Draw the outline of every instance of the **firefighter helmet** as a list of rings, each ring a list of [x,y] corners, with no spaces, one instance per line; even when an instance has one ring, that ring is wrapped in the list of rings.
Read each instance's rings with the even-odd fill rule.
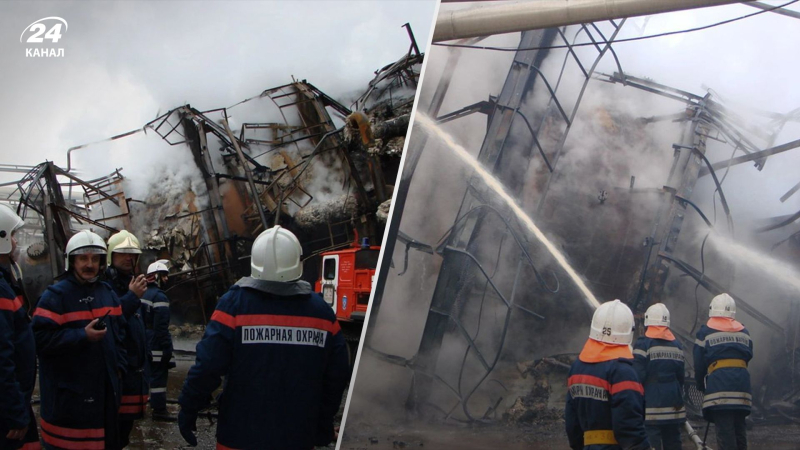
[[[669,327],[670,323],[670,313],[666,306],[662,303],[656,303],[649,307],[645,312],[644,325],[647,326],[662,326]]]
[[[161,262],[163,261],[161,260],[154,262],[148,266],[147,273],[148,276],[159,272],[163,272],[168,273],[169,271],[165,263]]]
[[[112,263],[112,253],[116,252],[118,253],[141,254],[139,240],[131,233],[126,230],[122,230],[111,236],[108,241],[108,246],[107,263],[110,267]]]
[[[262,232],[254,241],[251,252],[251,276],[256,279],[271,281],[294,281],[301,277],[303,268],[300,259],[302,255],[302,248],[296,236],[290,231],[279,226],[276,226]]]
[[[80,254],[91,254],[106,255],[107,251],[106,242],[98,235],[86,229],[75,234],[67,243],[65,254],[65,268],[68,272],[70,257]],[[102,265],[102,257],[101,259],[101,267]]]
[[[24,225],[24,221],[9,207],[6,205],[0,205],[0,254],[6,255],[12,253],[12,243],[11,238],[14,231]]]
[[[611,344],[626,345],[630,345],[633,337],[634,319],[630,308],[619,300],[614,300],[600,305],[596,310],[593,315],[589,337],[594,340]]]
[[[709,307],[709,317],[720,317],[735,318],[736,310],[735,300],[727,293],[723,293],[713,298]]]

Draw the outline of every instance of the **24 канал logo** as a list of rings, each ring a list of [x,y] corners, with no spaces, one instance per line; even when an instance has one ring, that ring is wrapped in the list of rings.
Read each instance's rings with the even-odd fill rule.
[[[67,31],[68,27],[67,21],[63,18],[54,16],[40,19],[27,26],[23,31],[20,37],[20,42],[30,44],[43,44],[48,45],[57,44],[63,35],[62,33]],[[37,45],[36,47],[32,47],[26,48],[26,57],[64,57],[64,48],[56,48]]]

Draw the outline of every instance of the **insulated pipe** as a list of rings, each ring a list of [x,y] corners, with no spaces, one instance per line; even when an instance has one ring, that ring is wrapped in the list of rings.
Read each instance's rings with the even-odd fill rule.
[[[646,15],[743,2],[742,0],[538,0],[520,3],[486,6],[468,9],[440,12],[434,31],[433,42],[438,42],[464,38],[548,28],[584,23]]]

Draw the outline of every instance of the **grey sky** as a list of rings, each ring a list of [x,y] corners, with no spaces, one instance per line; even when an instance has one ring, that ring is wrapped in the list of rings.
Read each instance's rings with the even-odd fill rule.
[[[138,128],[162,113],[187,101],[200,110],[229,106],[271,87],[291,82],[291,76],[309,81],[333,97],[349,101],[353,93],[363,91],[377,69],[399,58],[410,46],[403,24],[409,21],[423,50],[429,37],[435,3],[431,0],[381,1],[286,1],[210,1],[32,2],[0,1],[0,106],[0,132],[4,138],[0,163],[33,165],[48,159],[66,166],[66,149]],[[33,45],[19,42],[21,33],[31,23],[46,16],[62,16],[70,25],[56,45],[65,49],[64,58],[25,58],[25,48]],[[103,158],[103,152],[94,152],[90,158]],[[100,168],[122,165],[109,162]]]

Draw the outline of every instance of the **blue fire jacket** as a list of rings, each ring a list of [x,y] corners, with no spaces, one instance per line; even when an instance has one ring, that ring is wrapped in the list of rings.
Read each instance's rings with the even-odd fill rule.
[[[345,341],[333,311],[306,282],[267,282],[244,277],[221,298],[197,350],[196,364],[190,369],[179,400],[182,409],[193,413],[206,406],[212,392],[219,386],[221,377],[225,375],[225,384],[219,402],[218,443],[222,446],[239,449],[308,449],[329,444],[333,438],[333,419],[338,410],[349,375],[348,357]]]
[[[694,359],[695,375],[698,389],[704,393],[703,408],[703,415],[708,420],[713,420],[711,412],[717,410],[743,410],[749,414],[752,402],[750,375],[746,367],[735,367],[737,361],[741,361],[745,364],[753,358],[753,344],[747,329],[743,328],[739,331],[721,331],[704,324],[697,333],[694,351]]]
[[[36,361],[35,342],[29,319],[23,305],[22,297],[12,287],[13,280],[10,274],[0,266],[0,448],[6,448],[6,435],[9,430],[30,427],[36,428],[35,418],[30,413],[30,402],[35,383],[36,371]]]
[[[119,302],[109,285],[103,282],[82,284],[70,273],[61,281],[47,288],[38,302],[33,319],[33,327],[40,364],[41,420],[42,436],[45,443],[58,448],[103,448],[105,436],[105,413],[108,402],[113,402],[113,410],[118,407],[120,389],[118,371],[124,371],[126,366],[125,350],[122,345],[124,320]],[[108,331],[104,339],[98,342],[88,342],[84,328],[94,319],[104,317],[108,311],[106,322]],[[107,392],[113,392],[113,398],[107,397]]]
[[[121,305],[126,324],[124,344],[127,356],[127,366],[122,381],[122,396],[119,410],[120,420],[134,420],[142,418],[148,401],[149,390],[147,380],[149,368],[147,339],[143,320],[139,311],[141,303],[140,299],[128,289],[132,276],[123,274],[110,267],[106,272],[106,278],[118,297]]]
[[[146,291],[141,300],[140,312],[145,326],[148,346],[154,362],[162,362],[167,363],[171,359],[173,348],[172,338],[169,332],[170,313],[169,304],[169,300],[165,293],[154,283],[149,283]]]
[[[680,343],[676,340],[655,339],[643,336],[638,338],[634,346],[634,367],[643,385],[645,393],[645,422],[649,425],[660,425],[679,424],[685,422],[686,414],[683,398],[683,391],[685,368],[685,357]]]
[[[644,426],[644,390],[629,359],[620,358],[597,363],[588,363],[578,360],[572,366],[569,372],[567,401],[565,413],[566,427],[571,449],[609,450],[626,449],[648,449],[650,446]],[[601,437],[610,435],[619,444],[590,444],[592,433]]]

